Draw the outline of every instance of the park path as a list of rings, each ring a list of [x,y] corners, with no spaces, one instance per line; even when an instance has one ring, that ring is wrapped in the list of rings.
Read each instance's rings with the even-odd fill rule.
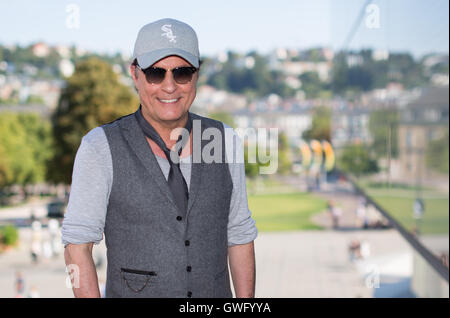
[[[410,251],[408,244],[394,230],[376,231],[300,231],[277,233],[260,233],[255,241],[255,247],[257,270],[256,297],[276,298],[280,297],[295,298],[307,297],[334,298],[338,297],[349,298],[361,297],[368,298],[383,294],[390,295],[382,279],[380,288],[374,288],[370,278],[370,264],[380,266],[381,274],[396,271],[402,278],[403,285],[407,278],[404,274],[405,270],[410,270],[410,266],[404,266]],[[29,253],[29,243],[31,239],[31,230],[27,228],[20,228],[21,244],[16,248],[0,255],[0,297],[13,297],[13,291],[15,272],[20,270],[24,276],[26,292],[34,285],[42,297],[73,298],[71,289],[66,287],[66,275],[63,254],[51,259],[43,259],[38,265],[32,265]],[[371,245],[371,257],[364,261],[351,262],[349,258],[348,243],[354,239],[366,240]],[[96,259],[105,257],[105,247],[103,242],[94,248],[94,255]],[[98,270],[99,281],[106,281],[106,264],[104,263]],[[384,268],[391,263],[402,258],[403,262],[394,268]],[[405,268],[399,271],[398,266]]]
[[[410,297],[409,282],[412,269],[412,252],[410,247],[395,230],[362,230],[355,228],[354,211],[357,199],[349,193],[335,193],[329,192],[316,194],[326,199],[331,198],[342,207],[343,213],[340,230],[332,230],[329,217],[326,211],[315,216],[312,220],[325,227],[324,231],[299,231],[276,233],[260,233],[255,241],[256,264],[257,268],[256,297],[320,298],[391,297],[401,296]],[[20,227],[20,243],[17,248],[0,254],[0,297],[13,297],[15,271],[21,271],[25,281],[26,293],[34,285],[42,297],[73,297],[71,289],[67,288],[64,258],[62,254],[50,259],[44,259],[37,265],[31,264],[30,253],[31,231],[30,227]],[[350,261],[348,247],[350,242],[355,239],[367,243],[370,248],[370,255],[364,260]],[[94,258],[105,260],[98,270],[99,281],[106,281],[106,250],[104,242],[94,247]],[[1,211],[9,218],[14,216],[11,211]],[[27,214],[23,208],[21,213]]]

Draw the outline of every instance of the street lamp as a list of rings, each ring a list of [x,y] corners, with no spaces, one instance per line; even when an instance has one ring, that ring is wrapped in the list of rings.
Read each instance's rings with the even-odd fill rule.
[[[419,197],[415,199],[413,206],[413,217],[415,220],[416,227],[416,231],[417,235],[420,235],[420,229],[421,221],[423,216],[424,210],[424,203],[422,198]]]

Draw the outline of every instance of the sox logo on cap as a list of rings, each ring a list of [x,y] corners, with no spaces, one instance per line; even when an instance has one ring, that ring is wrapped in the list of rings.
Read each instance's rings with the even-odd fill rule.
[[[161,36],[166,36],[170,41],[171,42],[176,43],[176,36],[174,35],[173,34],[171,27],[171,25],[166,24],[161,27],[161,30],[165,32],[166,33],[162,33]]]

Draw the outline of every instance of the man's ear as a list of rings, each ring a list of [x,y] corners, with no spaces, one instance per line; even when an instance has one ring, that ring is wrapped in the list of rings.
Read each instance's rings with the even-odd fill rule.
[[[131,64],[130,67],[130,74],[132,78],[136,85],[137,77],[138,79],[138,74],[137,70],[136,65]]]
[[[138,74],[136,65],[131,64],[130,67],[130,74],[132,78],[134,83],[134,87],[136,92],[139,93],[137,87],[137,80]]]

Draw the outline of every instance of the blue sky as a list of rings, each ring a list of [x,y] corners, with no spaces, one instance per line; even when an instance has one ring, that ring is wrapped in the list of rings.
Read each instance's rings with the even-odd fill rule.
[[[109,1],[103,0],[69,0],[49,1],[15,0],[0,2],[0,43],[25,45],[37,41],[44,41],[51,44],[75,44],[81,48],[102,52],[113,52],[120,51],[131,55],[135,38],[140,27],[149,22],[166,17],[171,17],[189,23],[198,33],[201,54],[209,55],[230,49],[243,52],[255,49],[261,52],[267,52],[275,47],[302,48],[317,46],[328,46],[338,50],[343,46],[345,39],[366,0],[261,0],[257,1],[243,0],[212,1],[200,0],[183,1],[179,0],[162,1],[146,0]],[[449,40],[449,0],[373,0],[379,11],[379,28],[373,29],[365,27],[367,14],[349,46],[355,48],[368,47],[398,51],[409,51],[417,56],[429,52],[448,52]],[[79,28],[68,28],[66,21],[71,13],[66,11],[69,4],[76,4],[80,11]]]

